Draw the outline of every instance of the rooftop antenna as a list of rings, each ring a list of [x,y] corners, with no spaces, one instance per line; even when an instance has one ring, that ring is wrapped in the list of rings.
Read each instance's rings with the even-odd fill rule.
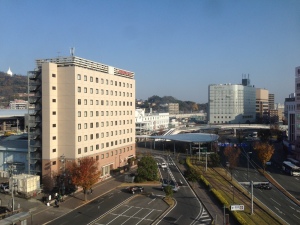
[[[75,51],[75,47],[71,47],[73,48],[70,48],[70,52],[71,56],[74,56]]]

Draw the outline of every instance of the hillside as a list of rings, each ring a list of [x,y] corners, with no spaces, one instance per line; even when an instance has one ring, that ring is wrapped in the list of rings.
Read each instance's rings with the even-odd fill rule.
[[[149,108],[149,106],[151,107],[153,111],[162,112],[168,112],[168,109],[167,104],[170,103],[179,103],[179,111],[183,113],[185,113],[198,112],[202,110],[206,112],[207,107],[207,103],[202,104],[196,103],[192,101],[182,101],[175,98],[171,96],[167,96],[161,97],[160,97],[156,95],[153,96],[148,98],[148,100],[144,101],[144,105],[140,105],[137,107],[145,108]]]
[[[27,100],[27,76],[16,75],[10,76],[3,72],[0,72],[0,108],[5,108],[9,105],[9,101],[11,101],[15,99],[22,99]]]

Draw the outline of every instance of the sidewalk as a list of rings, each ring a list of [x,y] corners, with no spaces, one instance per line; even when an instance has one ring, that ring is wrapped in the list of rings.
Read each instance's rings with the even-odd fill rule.
[[[15,197],[15,209],[19,208],[24,212],[28,212],[32,211],[32,217],[28,218],[27,225],[39,225],[46,224],[51,221],[75,209],[104,194],[114,189],[123,183],[125,174],[121,174],[112,177],[97,184],[93,188],[93,194],[87,195],[87,201],[84,201],[84,195],[82,191],[77,192],[72,196],[64,196],[64,202],[59,203],[59,207],[54,207],[54,203],[48,206],[41,201],[43,194],[38,195],[34,198],[26,199]],[[2,201],[2,205],[7,206],[11,201],[11,195],[0,194],[0,197]]]

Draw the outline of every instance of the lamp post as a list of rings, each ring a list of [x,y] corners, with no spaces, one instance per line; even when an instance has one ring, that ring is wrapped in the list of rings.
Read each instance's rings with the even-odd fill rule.
[[[233,196],[232,194],[233,203],[234,205],[234,186],[232,184],[231,188],[232,186],[232,192]]]
[[[252,152],[247,152],[247,181],[249,181],[249,162],[250,158],[249,154],[252,154]]]

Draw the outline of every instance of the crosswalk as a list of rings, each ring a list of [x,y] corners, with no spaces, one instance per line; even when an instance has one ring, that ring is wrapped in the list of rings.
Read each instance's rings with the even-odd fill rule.
[[[175,166],[175,163],[171,162],[167,163],[169,162],[164,163],[170,166]],[[161,164],[161,163],[157,163],[159,167]]]
[[[212,220],[212,219],[208,213],[204,208],[203,211],[199,220],[199,224],[197,225],[204,225],[211,224]]]

